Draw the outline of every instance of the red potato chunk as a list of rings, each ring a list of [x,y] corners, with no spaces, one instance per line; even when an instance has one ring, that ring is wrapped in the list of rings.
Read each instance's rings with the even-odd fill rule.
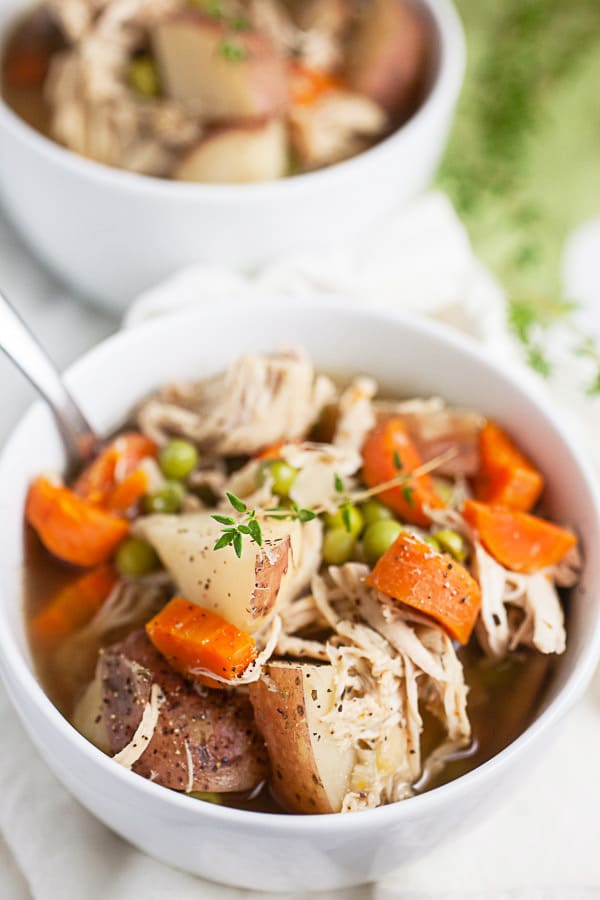
[[[272,790],[286,808],[295,813],[327,813],[340,811],[356,756],[352,749],[343,750],[331,735],[328,726],[321,722],[321,717],[331,711],[334,701],[334,676],[332,666],[285,662],[273,662],[266,668],[266,678],[250,686],[250,696],[257,724],[265,739],[273,773]]]
[[[275,180],[286,175],[288,168],[288,150],[286,129],[281,121],[274,119],[269,122],[219,128],[210,133],[188,152],[175,168],[174,178],[180,181],[210,183],[248,183]]]
[[[254,724],[252,708],[246,697],[229,691],[196,688],[175,672],[154,648],[143,630],[132,633],[123,641],[101,651],[97,672],[99,681],[108,746],[112,755],[120,752],[132,739],[150,697],[153,683],[159,685],[165,697],[153,734],[146,748],[132,768],[136,773],[177,791],[197,791],[226,792],[251,790],[264,780],[268,768],[264,744]]]
[[[375,0],[366,6],[349,45],[346,76],[350,87],[372,99],[392,115],[401,116],[410,114],[418,101],[424,82],[431,49],[430,27],[422,12],[413,4],[399,0]]]
[[[284,112],[289,102],[289,93],[286,62],[264,35],[249,31],[233,31],[217,19],[190,10],[172,16],[158,23],[152,31],[152,43],[166,93],[170,98],[201,115],[206,121],[224,121],[267,118]]]

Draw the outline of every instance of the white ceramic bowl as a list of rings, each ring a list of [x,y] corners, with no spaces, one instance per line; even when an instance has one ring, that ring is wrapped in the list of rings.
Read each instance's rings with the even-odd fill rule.
[[[319,367],[346,372],[351,369],[373,374],[386,389],[403,394],[442,394],[451,402],[472,406],[508,424],[516,439],[546,472],[548,506],[558,519],[572,524],[583,538],[585,574],[569,603],[568,646],[534,723],[504,751],[474,771],[441,788],[394,805],[354,814],[305,817],[253,813],[193,802],[119,767],[79,735],[48,701],[33,674],[23,626],[21,588],[23,505],[29,481],[42,470],[62,465],[63,455],[49,412],[39,405],[31,410],[8,443],[0,460],[0,670],[17,712],[48,765],[80,802],[111,828],[148,853],[182,869],[234,885],[269,890],[308,890],[338,888],[375,879],[457,831],[476,811],[483,815],[537,757],[549,740],[549,731],[586,686],[600,648],[600,502],[592,473],[560,425],[517,379],[491,362],[475,344],[438,325],[383,313],[363,313],[309,306],[286,311],[282,306],[264,309],[228,306],[165,317],[106,341],[72,368],[67,379],[97,428],[110,432],[144,393],[169,380],[201,376],[218,370],[241,352],[294,343],[306,347]]]
[[[9,216],[28,244],[57,274],[82,294],[116,310],[123,310],[133,296],[184,265],[199,261],[249,268],[285,253],[340,241],[367,228],[390,209],[420,191],[429,183],[443,151],[463,76],[465,57],[463,30],[450,0],[422,0],[430,11],[438,33],[440,59],[437,74],[428,99],[410,121],[388,139],[354,159],[315,173],[257,185],[191,185],[159,180],[111,169],[81,158],[39,135],[22,121],[0,100],[0,195]],[[32,0],[2,0],[0,7],[0,43],[16,13],[30,7]]]

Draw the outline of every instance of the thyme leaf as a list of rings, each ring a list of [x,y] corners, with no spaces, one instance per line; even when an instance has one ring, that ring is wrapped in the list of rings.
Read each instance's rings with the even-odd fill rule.
[[[226,494],[227,498],[233,507],[237,512],[247,512],[247,505],[238,497],[232,493],[228,492]]]

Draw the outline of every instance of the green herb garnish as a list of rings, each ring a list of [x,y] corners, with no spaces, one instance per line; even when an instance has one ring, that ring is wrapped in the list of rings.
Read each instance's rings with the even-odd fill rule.
[[[400,487],[405,499],[409,505],[414,506],[414,488],[410,486],[409,481],[433,471],[456,455],[456,448],[451,449],[431,460],[411,472],[401,474],[390,480],[374,487],[346,494],[340,501],[337,508],[341,515],[345,531],[352,534],[352,525],[351,510],[354,505],[362,503],[389,489]],[[241,557],[243,546],[243,539],[246,535],[260,547],[263,542],[262,530],[257,519],[257,509],[248,510],[246,503],[232,492],[226,492],[227,499],[236,512],[245,514],[243,520],[237,523],[231,516],[215,514],[210,517],[223,526],[222,533],[212,549],[218,550],[232,544],[237,556]],[[330,510],[320,507],[312,509],[299,507],[296,503],[290,502],[288,506],[268,508],[260,511],[264,519],[299,521],[303,524]],[[346,490],[339,475],[334,475],[334,486],[338,494]]]
[[[250,56],[248,49],[245,47],[232,41],[224,39],[219,46],[219,52],[225,59],[238,62],[246,60]]]
[[[410,507],[415,507],[414,492],[414,488],[408,485],[404,485],[402,488],[402,493],[404,498]]]

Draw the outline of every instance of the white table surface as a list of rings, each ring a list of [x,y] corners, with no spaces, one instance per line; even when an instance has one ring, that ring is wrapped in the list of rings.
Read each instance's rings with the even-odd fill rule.
[[[598,812],[600,805],[600,779],[597,774],[600,757],[600,678],[598,674],[585,700],[569,716],[536,769],[517,787],[502,807],[474,829],[471,837],[453,839],[436,853],[435,865],[440,877],[423,877],[423,864],[409,866],[387,884],[361,890],[360,896],[376,898],[423,898],[422,889],[436,881],[436,898],[446,897],[446,891],[459,890],[452,897],[503,900],[576,900],[600,898],[600,866]],[[61,368],[118,327],[118,320],[78,303],[76,298],[36,261],[0,215],[0,285],[19,309]],[[0,385],[3,393],[0,408],[0,445],[12,426],[34,396],[32,391],[4,358],[0,358]],[[25,881],[16,871],[8,849],[0,836],[0,899],[5,900],[31,900]],[[529,821],[527,843],[515,839],[513,823]],[[2,887],[11,883],[10,895]],[[536,809],[546,809],[542,818]],[[199,883],[199,898],[204,894]],[[480,857],[485,847],[485,860]]]

